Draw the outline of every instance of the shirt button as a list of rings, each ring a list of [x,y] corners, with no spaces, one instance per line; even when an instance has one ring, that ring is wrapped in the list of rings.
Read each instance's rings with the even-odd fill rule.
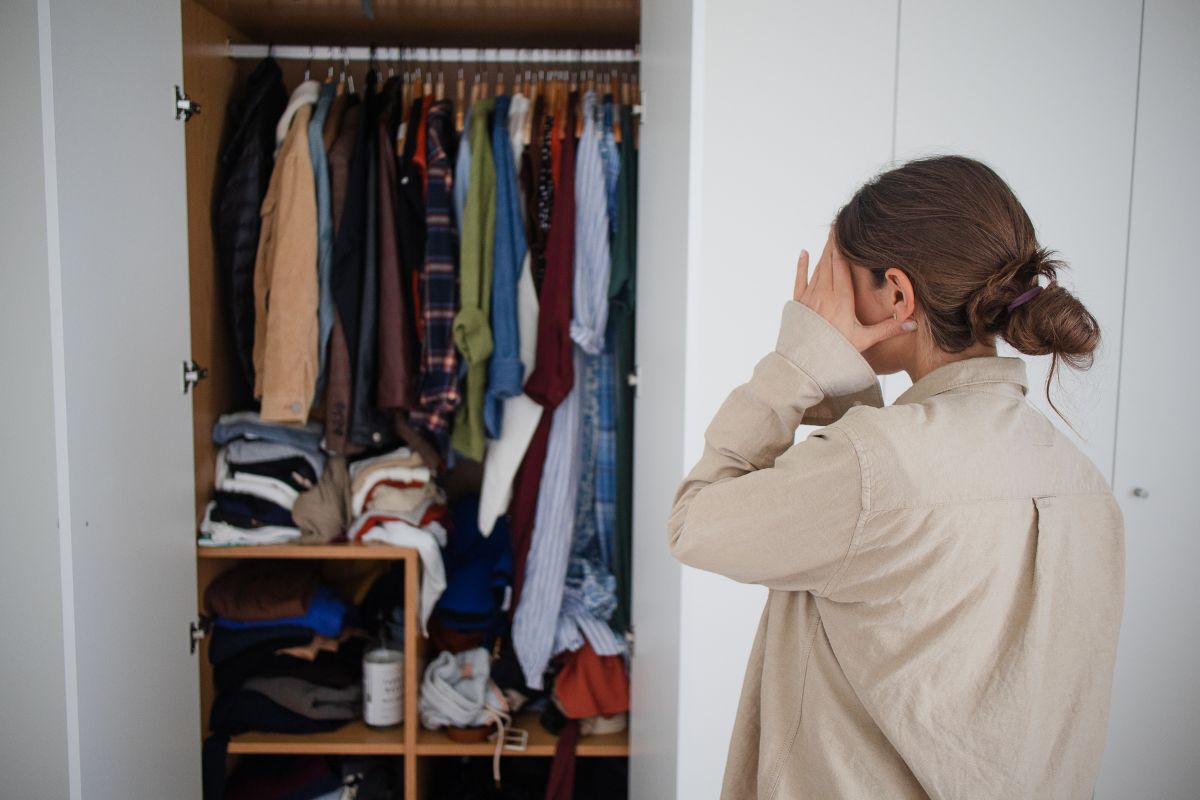
[[[374,432],[372,435],[372,441],[378,444],[381,440],[381,434],[378,432]]]
[[[409,182],[409,178],[408,176],[404,176],[401,180],[401,184],[406,186]]]
[[[301,404],[297,402],[291,405],[291,411],[298,414],[301,410]]]

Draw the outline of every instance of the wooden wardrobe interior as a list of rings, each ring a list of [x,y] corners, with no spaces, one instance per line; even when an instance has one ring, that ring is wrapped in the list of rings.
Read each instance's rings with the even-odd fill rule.
[[[227,43],[402,47],[633,48],[639,42],[640,0],[376,0],[370,4],[374,19],[365,17],[363,0],[182,0],[183,88],[202,108],[185,125],[192,358],[209,372],[193,391],[193,419],[195,503],[197,525],[212,494],[216,449],[210,438],[214,421],[234,404],[236,364],[226,306],[219,282],[212,222],[219,154],[229,101],[256,62],[228,57]],[[491,755],[492,744],[456,744],[440,733],[421,730],[417,719],[416,696],[427,653],[415,618],[420,567],[414,551],[400,548],[348,548],[338,545],[319,547],[286,546],[197,551],[198,610],[206,588],[219,573],[247,558],[309,558],[340,562],[405,560],[406,602],[405,724],[399,729],[376,732],[357,722],[331,734],[303,736],[244,734],[230,742],[231,760],[245,754],[283,753],[388,755],[404,758],[406,799],[427,797],[430,756]],[[584,738],[577,749],[579,756],[628,756],[628,737],[624,733]],[[530,731],[530,746],[524,755],[552,756],[555,740],[532,716],[518,716],[518,724]],[[205,735],[214,692],[205,639],[199,649],[202,724]],[[289,92],[305,68],[303,62],[281,61]],[[323,78],[328,62],[313,62],[313,77]],[[444,64],[447,84],[452,85],[458,65]],[[355,61],[352,74],[360,81],[367,65]]]

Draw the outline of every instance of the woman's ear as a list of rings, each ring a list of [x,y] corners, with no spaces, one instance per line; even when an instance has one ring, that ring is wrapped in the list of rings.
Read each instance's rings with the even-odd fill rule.
[[[902,322],[909,319],[913,316],[916,307],[915,294],[912,283],[907,274],[898,268],[893,267],[887,269],[884,274],[885,282],[884,289],[887,294],[887,302],[891,309],[893,319]]]

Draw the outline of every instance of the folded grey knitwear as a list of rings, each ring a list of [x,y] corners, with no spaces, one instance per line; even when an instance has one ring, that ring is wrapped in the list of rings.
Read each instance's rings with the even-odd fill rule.
[[[324,454],[304,449],[291,444],[261,440],[235,439],[227,444],[225,448],[229,462],[235,464],[242,464],[275,461],[293,457],[302,457],[308,461],[319,479],[323,472],[325,461]]]
[[[358,682],[343,688],[326,687],[298,678],[286,676],[252,678],[243,683],[242,689],[258,692],[284,708],[313,720],[333,720],[354,719],[361,714],[362,687]]]
[[[494,712],[504,710],[504,702],[489,678],[489,654],[485,648],[475,648],[455,654],[443,650],[427,667],[421,687],[419,699],[419,716],[423,726],[433,730],[445,727],[470,727],[488,724]]]

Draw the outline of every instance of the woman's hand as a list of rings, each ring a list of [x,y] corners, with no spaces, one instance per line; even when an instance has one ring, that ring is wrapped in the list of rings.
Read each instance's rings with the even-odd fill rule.
[[[810,281],[808,277],[809,254],[802,249],[797,266],[793,299],[811,308],[843,334],[858,351],[862,352],[883,340],[916,330],[916,323],[910,319],[902,323],[893,319],[867,326],[860,324],[855,311],[854,291],[849,264],[838,250],[831,231],[820,260]]]

